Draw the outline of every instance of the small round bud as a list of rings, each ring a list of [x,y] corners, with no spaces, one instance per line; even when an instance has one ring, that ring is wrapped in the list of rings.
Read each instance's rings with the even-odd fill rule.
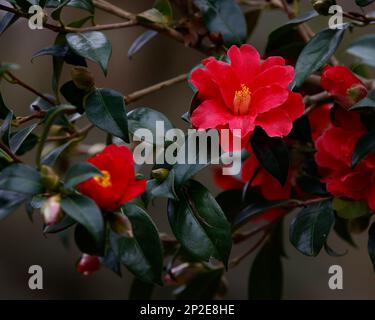
[[[87,254],[83,254],[76,266],[76,271],[85,275],[88,275],[100,269],[100,261],[98,257],[96,256],[91,256]]]
[[[172,285],[182,285],[187,283],[194,279],[198,274],[204,271],[204,267],[200,264],[194,263],[183,263],[171,269],[169,273],[164,277],[164,280],[167,284]]]
[[[133,233],[131,222],[129,220],[124,214],[115,212],[116,213],[111,214],[110,219],[110,225],[113,231],[120,235],[125,236],[132,238],[134,236]]]
[[[47,189],[51,190],[55,190],[58,185],[59,185],[59,177],[54,171],[51,167],[44,165],[41,168],[40,172],[41,174],[42,182]]]
[[[71,76],[73,81],[76,86],[77,87],[82,90],[87,91],[91,90],[95,85],[95,81],[93,76],[90,71],[83,67],[74,67],[71,71]]]
[[[54,225],[58,223],[61,219],[62,216],[60,203],[61,199],[60,195],[56,195],[56,196],[51,197],[45,202],[44,203],[41,209],[41,212],[43,216],[45,224],[48,225]]]
[[[329,13],[329,8],[334,5],[336,5],[336,0],[312,0],[310,1],[313,7],[319,14],[324,15],[328,15]]]
[[[160,168],[158,169],[152,170],[151,174],[152,178],[153,178],[160,182],[164,181],[168,176],[169,174],[169,170],[165,168]]]

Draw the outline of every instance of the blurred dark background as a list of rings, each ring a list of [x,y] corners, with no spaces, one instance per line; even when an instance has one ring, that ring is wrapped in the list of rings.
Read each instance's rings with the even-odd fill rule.
[[[57,235],[42,236],[42,218],[37,214],[33,223],[28,220],[25,210],[21,209],[0,223],[0,299],[126,299],[132,278],[128,272],[124,272],[124,278],[119,278],[109,270],[102,268],[99,272],[86,277],[75,272],[75,264],[80,255],[74,245],[72,231],[69,236],[71,246],[65,247]],[[333,235],[329,242],[339,253],[349,249],[347,256],[336,258],[329,257],[323,250],[317,258],[309,258],[301,255],[290,245],[286,236],[285,243],[288,259],[283,260],[285,276],[284,299],[375,299],[375,278],[370,261],[367,255],[367,234],[354,236],[359,248],[353,249]],[[113,52],[109,67],[108,77],[104,77],[97,65],[89,63],[90,70],[94,73],[98,87],[108,87],[126,94],[188,71],[198,63],[203,56],[193,50],[186,48],[170,39],[159,35],[149,43],[130,61],[127,56],[127,50],[143,29],[137,27],[105,32],[113,44]],[[51,91],[50,83],[52,68],[51,57],[37,58],[32,64],[29,57],[40,49],[51,45],[56,34],[48,30],[33,31],[28,28],[26,20],[20,20],[0,37],[0,61],[17,63],[21,68],[16,73],[21,79],[46,93]],[[129,109],[142,106],[147,106],[163,112],[180,128],[186,128],[185,123],[179,117],[188,109],[192,93],[185,82],[148,96],[128,107]],[[257,27],[249,42],[262,52],[270,31],[287,21],[286,15],[279,11],[267,11],[262,14]],[[247,279],[253,255],[227,274],[229,287],[226,299],[246,299]],[[3,81],[1,85],[1,91],[7,104],[19,115],[28,115],[30,103],[35,99],[30,93],[19,87],[10,85]],[[344,276],[344,289],[340,291],[333,291],[328,288],[328,268],[334,264],[342,265]],[[28,287],[28,267],[34,264],[42,266],[44,273],[44,289],[32,291]],[[169,231],[164,200],[157,200],[154,207],[150,207],[150,213],[161,231]],[[152,6],[153,0],[125,1],[113,1],[112,2],[132,12],[140,12]],[[347,34],[336,57],[345,63],[353,62],[352,58],[343,51],[350,41],[361,34],[357,30],[351,34]],[[207,170],[198,177],[215,195],[219,190],[213,185],[211,170]],[[98,10],[96,22],[100,24],[121,21]],[[168,299],[172,297],[170,288],[156,288],[154,298]],[[105,142],[105,137],[100,131],[91,131],[88,142]],[[64,20],[70,21],[84,13],[67,9],[63,16]],[[319,18],[311,24],[315,31],[327,25],[327,18]],[[354,1],[337,1],[348,9],[353,7]],[[70,66],[66,66],[61,84],[68,80]],[[234,255],[245,250],[249,242],[234,250]],[[309,1],[302,1],[304,10],[310,10]],[[374,27],[369,27],[360,32],[374,33]],[[285,223],[285,234],[288,230],[289,217]],[[27,161],[32,164],[32,153]],[[371,6],[365,10],[372,11],[375,7]]]

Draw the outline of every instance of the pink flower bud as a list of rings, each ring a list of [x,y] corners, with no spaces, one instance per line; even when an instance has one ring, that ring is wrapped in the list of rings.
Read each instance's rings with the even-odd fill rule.
[[[46,225],[53,225],[59,222],[61,218],[61,212],[60,203],[61,199],[59,195],[58,195],[48,198],[48,199],[44,204],[42,207],[41,211],[43,215],[44,221]]]
[[[76,266],[76,271],[79,273],[83,273],[84,275],[88,275],[100,269],[100,261],[98,257],[96,256],[91,256],[87,254],[83,254]]]

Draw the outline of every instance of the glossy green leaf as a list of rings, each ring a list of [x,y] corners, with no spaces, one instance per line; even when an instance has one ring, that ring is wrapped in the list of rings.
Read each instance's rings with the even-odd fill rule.
[[[94,201],[87,197],[82,195],[76,194],[72,194],[61,199],[61,206],[64,212],[76,221],[85,227],[90,234],[91,234],[98,244],[100,244],[103,238],[104,234],[104,224],[102,214],[100,210],[97,206]]]
[[[43,188],[40,175],[38,171],[31,167],[23,164],[15,164],[6,168],[1,172],[0,177],[0,189],[5,190],[12,191],[28,195],[32,195],[40,193],[43,191]]]
[[[266,52],[267,52],[275,48],[276,48],[285,41],[285,36],[287,36],[290,31],[291,30],[299,25],[308,21],[320,15],[314,10],[313,10],[302,14],[301,15],[290,20],[286,23],[280,27],[274,30],[269,34],[266,48]]]
[[[95,12],[95,8],[92,0],[70,0],[68,4],[69,7],[72,7],[84,10],[89,12],[92,14],[96,13]]]
[[[77,107],[77,111],[80,113],[84,113],[84,99],[87,94],[88,93],[84,90],[80,89],[75,85],[73,81],[69,81],[67,82],[61,86],[60,91],[64,98],[70,103],[76,107]]]
[[[153,30],[148,30],[143,33],[138,37],[136,39],[132,44],[128,51],[128,58],[130,59],[146,44],[158,34],[159,33]]]
[[[361,7],[364,7],[369,5],[375,1],[375,0],[355,0],[356,4]]]
[[[88,119],[97,127],[113,135],[122,139],[126,142],[129,142],[129,138],[127,116],[125,108],[125,104],[123,95],[111,89],[98,89],[89,95],[85,100],[85,109]]]
[[[162,247],[158,231],[152,220],[144,210],[133,204],[125,204],[122,208],[122,212],[127,216],[131,223],[133,232],[133,237],[121,237],[118,243],[122,263],[138,278],[148,283],[155,283],[162,284],[161,276],[163,267],[163,256]]]
[[[348,53],[356,57],[361,59],[362,62],[368,65],[375,67],[375,35],[371,34],[369,34],[361,37],[350,44],[347,50]]]
[[[164,16],[168,18],[169,21],[171,21],[173,17],[173,13],[172,6],[169,0],[155,0],[153,7],[163,14]]]
[[[65,176],[65,180],[64,187],[68,189],[71,188],[75,187],[76,185],[96,176],[101,176],[102,172],[93,165],[89,163],[78,163],[71,167],[68,171]]]
[[[159,121],[163,122],[164,130],[167,131],[174,128],[173,124],[170,121],[163,113],[147,107],[140,107],[133,110],[129,111],[127,115],[129,130],[133,135],[137,129],[147,129],[151,131],[153,135],[154,139],[153,141],[149,141],[146,139],[147,142],[156,144],[159,140],[164,144],[165,135],[164,135],[163,131],[160,136],[157,136],[156,126],[156,122]]]
[[[42,158],[41,163],[48,166],[53,166],[55,163],[59,158],[61,156],[66,152],[72,147],[79,142],[79,139],[72,139],[74,140],[70,140],[65,143],[54,149],[48,153]]]
[[[46,225],[43,231],[43,233],[47,234],[51,234],[58,233],[67,229],[72,226],[76,224],[77,222],[68,215],[64,215],[60,222],[54,225]]]
[[[306,45],[300,54],[297,61],[295,68],[295,84],[297,87],[301,85],[307,77],[325,65],[331,57],[335,52],[342,40],[345,32],[351,24],[345,24],[342,29],[332,29],[328,28],[321,31],[314,36]]]
[[[16,153],[31,133],[37,126],[38,124],[36,123],[28,127],[22,129],[13,135],[11,137],[9,141],[9,145],[12,152],[12,153]]]
[[[352,219],[360,217],[365,215],[369,213],[369,209],[367,205],[366,201],[359,201],[347,200],[338,198],[334,198],[332,202],[332,206],[333,208],[336,212],[339,217],[346,219]]]
[[[108,63],[112,52],[112,48],[111,44],[104,34],[96,31],[80,33],[67,33],[66,38],[67,42],[71,49],[77,54],[83,57],[93,61],[99,64],[105,74],[107,74]]]
[[[11,133],[11,129],[12,123],[11,123],[14,117],[13,112],[9,112],[5,118],[0,128],[0,136],[4,143],[7,145],[9,144],[9,141]]]
[[[282,295],[283,275],[283,271],[281,258],[278,246],[272,239],[269,239],[258,252],[253,262],[250,273],[248,287],[248,291],[249,299],[256,300],[280,300]]]
[[[168,216],[171,227],[174,234],[181,244],[189,253],[198,258],[207,261],[213,256],[227,265],[232,245],[231,232],[230,225],[220,207],[214,198],[204,186],[197,182],[192,180],[184,187],[179,196],[179,201],[169,200],[168,205]]]
[[[298,251],[308,256],[317,256],[322,248],[335,222],[334,212],[332,206],[331,201],[328,200],[311,204],[301,210],[292,221],[289,235],[290,241]]]
[[[355,147],[352,157],[352,166],[353,168],[364,158],[369,154],[375,151],[375,131],[370,131],[361,136],[358,140]]]
[[[255,202],[250,204],[243,209],[237,214],[236,214],[232,223],[232,227],[234,231],[238,229],[242,226],[246,224],[252,219],[259,216],[261,214],[270,209],[274,208],[281,207],[288,204],[290,202],[287,200],[278,200],[274,201],[266,201],[257,203]]]
[[[64,1],[59,1],[59,4],[57,8],[51,12],[51,17],[55,20],[59,21],[60,19],[63,8],[68,4],[70,0],[62,0]]]
[[[247,26],[244,14],[238,4],[232,0],[194,0],[194,4],[199,8],[203,15],[205,23],[209,31],[213,33],[217,32],[221,34],[226,45],[236,44],[240,44],[245,41],[247,34]]]
[[[2,18],[0,21],[0,35],[2,35],[12,24],[18,20],[18,16],[15,14],[11,12],[7,12]]]
[[[79,250],[84,253],[91,255],[98,256],[103,256],[104,254],[104,241],[99,242],[99,243],[94,239],[92,235],[85,227],[80,224],[77,224],[75,229],[74,236],[75,242]],[[104,240],[104,237],[101,239]]]
[[[14,192],[2,190],[0,190],[0,220],[4,219],[5,218],[15,211],[16,211],[19,206],[26,201],[27,197],[23,194],[17,193],[19,192]]]
[[[262,128],[256,127],[250,139],[252,149],[261,166],[267,171],[274,177],[278,180],[281,185],[285,184],[288,175],[289,165],[289,155],[288,148],[286,144],[282,138],[276,137],[269,137]]]

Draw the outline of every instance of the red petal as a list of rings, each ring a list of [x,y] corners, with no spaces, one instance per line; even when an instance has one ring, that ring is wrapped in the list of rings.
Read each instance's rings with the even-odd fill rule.
[[[127,186],[126,191],[119,203],[118,206],[119,206],[132,199],[140,195],[145,191],[147,182],[146,180],[134,180]]]
[[[274,66],[267,69],[261,73],[256,76],[253,80],[250,85],[250,91],[254,91],[258,88],[271,85],[277,85],[283,88],[288,89],[289,84],[293,81],[294,77],[294,68],[290,66]]]
[[[264,61],[261,65],[261,72],[262,72],[274,66],[284,66],[285,64],[285,60],[283,57],[277,56],[271,56],[264,60]]]
[[[220,125],[224,125],[228,123],[232,116],[226,107],[217,103],[219,102],[215,100],[206,100],[196,109],[193,111],[191,119],[194,127],[202,129],[206,129],[215,128]]]
[[[271,85],[266,87],[263,87],[255,91],[252,95],[250,107],[250,113],[254,115],[258,115],[260,113],[264,113],[285,103],[288,98],[289,94],[288,90],[275,85]]]
[[[232,46],[228,51],[228,56],[231,62],[231,64],[240,82],[247,85],[250,84],[254,77],[258,72],[260,68],[260,57],[258,51],[253,47],[249,45],[243,45],[239,48],[236,46]]]
[[[201,100],[206,99],[215,98],[217,99],[220,95],[220,91],[216,84],[211,80],[209,73],[205,70],[201,68],[198,68],[191,72],[191,78],[190,80],[192,84],[196,87],[199,93],[199,97]]]
[[[280,108],[276,108],[266,113],[259,115],[256,119],[256,125],[258,125],[264,129],[268,136],[273,137],[278,137],[285,136],[289,134],[292,128],[292,122],[286,111]]]
[[[233,134],[234,134],[242,138],[244,137],[254,130],[254,118],[249,116],[232,116],[232,118],[228,121],[230,130],[232,130]],[[240,135],[235,134],[233,131],[235,129],[239,129],[241,130]]]
[[[288,99],[281,107],[281,108],[287,112],[291,120],[293,121],[303,115],[305,108],[305,107],[302,95],[298,93],[290,92]]]

